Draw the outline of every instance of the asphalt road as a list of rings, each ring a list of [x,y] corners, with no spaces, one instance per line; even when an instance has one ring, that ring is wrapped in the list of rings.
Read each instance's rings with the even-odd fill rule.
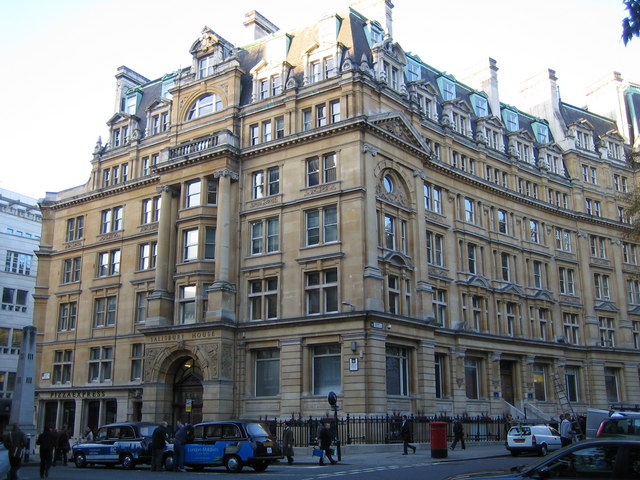
[[[403,480],[424,480],[427,471],[429,480],[441,480],[450,474],[514,466],[534,462],[535,457],[515,457],[505,456],[482,459],[433,460],[426,455],[410,455],[406,457],[399,455],[384,462],[368,465],[360,459],[352,464],[347,457],[338,465],[319,466],[311,461],[296,463],[290,466],[285,463],[271,465],[265,472],[258,473],[246,467],[241,474],[228,474],[223,467],[207,469],[202,472],[151,472],[147,466],[141,466],[133,470],[124,470],[120,468],[95,467],[79,469],[72,464],[65,466],[58,465],[50,470],[49,480],[141,480],[162,479],[201,480],[219,477],[229,478],[229,475],[238,480],[263,478],[299,480],[308,480],[346,477],[361,480],[383,480],[396,478],[401,476]],[[19,476],[21,480],[39,480],[39,469],[37,463],[32,463],[20,469]]]

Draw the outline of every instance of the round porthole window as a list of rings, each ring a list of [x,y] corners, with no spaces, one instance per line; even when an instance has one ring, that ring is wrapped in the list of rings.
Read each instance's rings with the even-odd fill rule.
[[[394,186],[392,178],[388,175],[384,175],[383,181],[384,187],[387,193],[389,193],[393,192]]]

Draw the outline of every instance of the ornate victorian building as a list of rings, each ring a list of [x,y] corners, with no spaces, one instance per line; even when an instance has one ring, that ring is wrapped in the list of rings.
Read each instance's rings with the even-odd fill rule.
[[[207,28],[190,47],[191,66],[151,80],[123,66],[117,72],[116,112],[109,121],[111,139],[95,148],[88,184],[48,196],[41,204],[43,223],[36,296],[38,336],[37,424],[69,424],[76,430],[116,420],[204,419],[325,414],[328,392],[336,392],[343,413],[437,412],[501,415],[529,404],[543,412],[558,414],[557,382],[577,410],[636,400],[640,394],[638,350],[640,346],[640,247],[626,238],[630,230],[621,196],[636,184],[636,171],[630,156],[638,131],[633,106],[639,91],[617,75],[594,90],[590,98],[611,109],[599,114],[561,102],[553,70],[525,86],[526,104],[518,108],[500,102],[494,60],[464,82],[436,69],[394,43],[390,0],[362,3],[297,31],[283,32],[255,11],[247,15],[246,25],[257,33],[255,42],[239,48]]]

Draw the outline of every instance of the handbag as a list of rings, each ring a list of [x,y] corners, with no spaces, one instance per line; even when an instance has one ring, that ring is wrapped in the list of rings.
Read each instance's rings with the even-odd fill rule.
[[[322,458],[324,455],[324,450],[320,449],[321,448],[314,447],[312,451],[312,456],[316,456]]]

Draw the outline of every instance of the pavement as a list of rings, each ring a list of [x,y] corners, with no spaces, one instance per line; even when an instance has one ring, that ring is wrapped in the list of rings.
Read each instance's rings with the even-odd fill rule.
[[[417,452],[413,453],[410,448],[407,456],[403,456],[403,443],[359,445],[354,444],[342,446],[340,463],[348,465],[380,466],[396,464],[400,462],[424,464],[482,459],[511,456],[504,446],[504,442],[466,442],[466,449],[462,450],[459,444],[454,451],[447,447],[446,457],[436,455],[445,451],[432,452],[430,443],[414,443]],[[320,458],[312,456],[313,447],[294,447],[294,464],[301,465],[316,465]],[[39,466],[39,455],[32,454],[27,462],[22,466]],[[333,458],[337,460],[337,451]],[[280,461],[287,463],[286,458]],[[74,466],[71,460],[68,465]]]
[[[372,466],[377,465],[389,465],[403,459],[410,462],[418,461],[422,463],[437,463],[449,461],[459,461],[490,458],[506,456],[510,456],[503,442],[466,442],[466,449],[462,450],[459,444],[455,450],[446,449],[446,457],[438,457],[436,452],[431,452],[431,444],[413,444],[417,447],[415,455],[410,448],[407,456],[403,456],[403,443],[377,445],[347,445],[341,447],[341,463]],[[294,463],[300,464],[313,463],[318,463],[318,457],[312,457],[312,451],[313,447],[294,447]],[[337,451],[332,457],[337,460]]]

